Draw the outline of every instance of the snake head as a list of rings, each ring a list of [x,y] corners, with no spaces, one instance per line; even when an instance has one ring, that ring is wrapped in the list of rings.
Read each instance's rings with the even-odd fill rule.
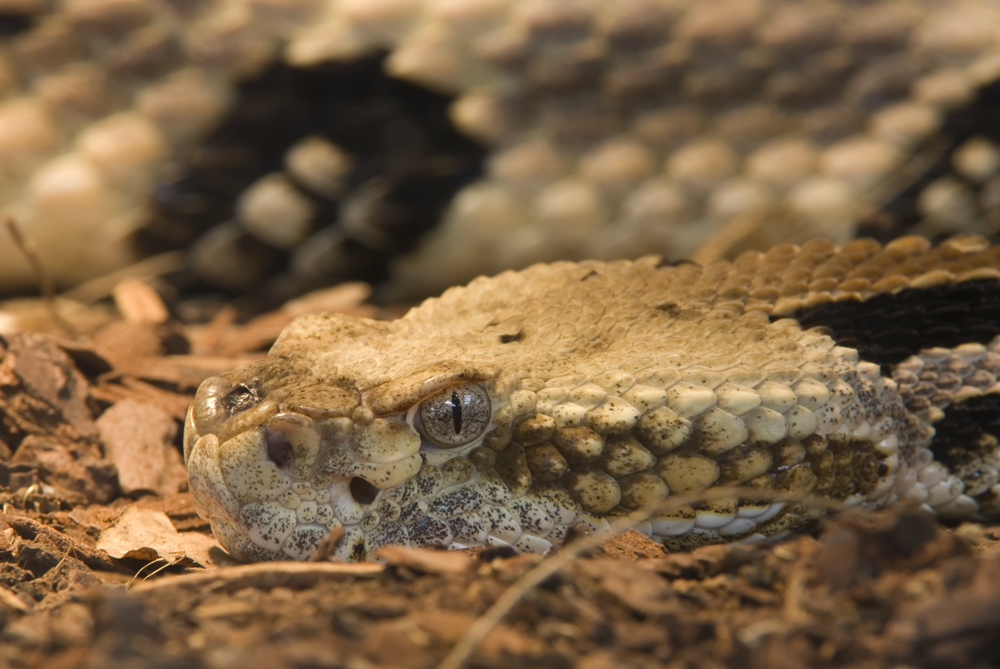
[[[441,361],[385,381],[372,383],[329,372],[329,364],[299,353],[288,336],[268,358],[203,382],[186,416],[184,450],[191,492],[201,515],[208,518],[220,543],[240,560],[306,559],[332,529],[343,525],[345,533],[335,553],[344,560],[366,559],[379,546],[389,544],[454,546],[486,543],[489,529],[476,514],[493,504],[509,501],[511,493],[494,472],[495,453],[481,444],[495,429],[494,410],[502,421],[507,398],[491,370],[476,369],[455,360]],[[504,536],[515,542],[519,537],[508,531]]]

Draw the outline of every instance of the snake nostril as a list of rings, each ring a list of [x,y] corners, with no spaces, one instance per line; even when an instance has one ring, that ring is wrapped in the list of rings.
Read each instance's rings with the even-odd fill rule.
[[[283,468],[287,466],[292,462],[293,456],[293,449],[290,441],[288,437],[284,432],[272,430],[265,430],[265,438],[268,458],[277,466]]]
[[[361,504],[371,504],[375,499],[379,491],[376,487],[364,479],[355,476],[351,481],[349,486],[351,494],[355,501]]]

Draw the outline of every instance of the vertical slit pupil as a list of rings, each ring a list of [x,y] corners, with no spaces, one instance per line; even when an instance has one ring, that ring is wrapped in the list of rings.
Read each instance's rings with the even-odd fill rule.
[[[451,396],[452,412],[452,416],[455,433],[457,435],[461,433],[462,423],[462,407],[461,400],[457,392],[453,391]]]

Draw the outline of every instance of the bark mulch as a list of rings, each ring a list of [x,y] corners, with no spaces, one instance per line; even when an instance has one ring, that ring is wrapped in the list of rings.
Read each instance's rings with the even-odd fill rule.
[[[200,380],[258,357],[292,318],[309,310],[337,310],[367,316],[392,315],[365,304],[366,288],[356,283],[319,293],[243,323],[230,308],[199,325],[177,319],[186,309],[166,303],[146,284],[129,280],[116,288],[114,306],[57,305],[61,315],[52,319],[44,303],[0,308],[0,667],[333,668],[581,667],[585,669],[659,667],[992,667],[1000,664],[1000,526],[941,527],[920,512],[896,511],[873,518],[842,514],[810,534],[767,545],[709,547],[674,555],[634,532],[602,543],[583,535],[552,556],[386,549],[380,563],[350,565],[327,562],[237,565],[218,547],[187,494],[179,447],[183,414]]]

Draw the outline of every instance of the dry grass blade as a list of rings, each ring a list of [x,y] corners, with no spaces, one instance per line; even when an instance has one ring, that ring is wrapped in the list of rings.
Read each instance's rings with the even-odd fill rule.
[[[155,570],[145,576],[142,577],[143,582],[160,571],[162,569],[172,564],[164,558],[160,557],[142,566],[129,580],[124,586],[127,591],[132,587],[134,583],[146,569],[161,562],[165,563]]]

